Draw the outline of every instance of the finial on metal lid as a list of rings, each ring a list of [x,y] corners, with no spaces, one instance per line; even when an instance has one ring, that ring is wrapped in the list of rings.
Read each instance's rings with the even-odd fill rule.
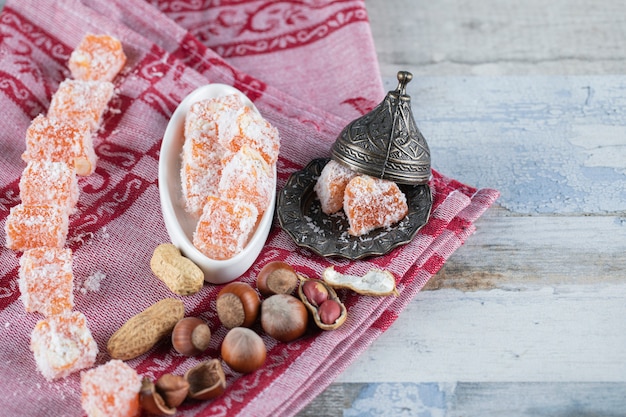
[[[358,172],[404,184],[418,185],[427,183],[431,175],[430,152],[425,139],[417,127],[410,106],[410,96],[406,94],[406,87],[412,78],[412,73],[400,70],[397,75],[399,83],[397,89],[389,92],[381,103],[370,112],[348,124],[343,130],[332,147],[332,158]]]
[[[406,95],[406,88],[407,84],[411,81],[413,77],[411,73],[407,71],[400,71],[397,73],[398,85],[395,92],[397,92],[401,95]]]

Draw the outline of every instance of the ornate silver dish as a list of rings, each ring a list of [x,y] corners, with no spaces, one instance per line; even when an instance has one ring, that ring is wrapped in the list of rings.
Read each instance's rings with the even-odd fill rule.
[[[349,222],[343,210],[328,216],[321,209],[314,187],[328,159],[315,159],[302,170],[292,175],[278,196],[277,209],[280,225],[294,240],[296,244],[310,249],[323,256],[334,256],[355,259],[385,254],[395,248],[410,242],[428,219],[432,204],[432,195],[428,184],[431,174],[430,150],[426,141],[416,125],[411,109],[411,98],[406,92],[406,85],[412,80],[412,74],[400,70],[397,75],[399,84],[395,90],[389,91],[381,103],[368,113],[350,122],[340,133],[331,150],[332,159],[359,173],[395,182],[406,196],[409,210],[405,218],[391,227],[379,228],[359,237],[348,234]]]
[[[349,235],[347,231],[349,227],[347,218],[342,211],[329,216],[322,212],[319,201],[313,188],[323,168],[330,159],[314,159],[302,170],[291,175],[285,186],[278,194],[277,207],[278,219],[282,228],[291,236],[297,245],[308,248],[321,256],[330,257],[336,256],[355,260],[371,256],[384,255],[399,246],[409,243],[428,219],[432,204],[431,190],[427,184],[417,185],[399,185],[400,189],[406,194],[409,211],[407,216],[393,227],[376,229],[367,234],[358,237]]]

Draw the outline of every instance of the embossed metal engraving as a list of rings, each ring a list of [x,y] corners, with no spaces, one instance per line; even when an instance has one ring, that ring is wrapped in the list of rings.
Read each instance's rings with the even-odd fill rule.
[[[427,184],[431,174],[431,166],[430,151],[426,141],[416,124],[411,109],[411,98],[406,92],[406,86],[412,78],[411,72],[401,71],[397,74],[399,83],[397,89],[389,92],[381,103],[369,113],[353,121],[344,128],[332,147],[332,158],[358,172],[372,176],[393,181],[399,184]]]
[[[330,159],[314,159],[302,170],[291,175],[285,186],[278,195],[277,206],[278,219],[282,228],[291,236],[297,245],[308,248],[320,255],[341,257],[354,260],[377,255],[383,255],[397,247],[409,243],[429,218],[432,202],[431,190],[428,185],[398,185],[405,194],[409,208],[407,216],[392,227],[376,229],[362,236],[353,236],[348,234],[349,223],[343,211],[329,216],[322,212],[319,200],[314,190],[314,186],[323,168]]]

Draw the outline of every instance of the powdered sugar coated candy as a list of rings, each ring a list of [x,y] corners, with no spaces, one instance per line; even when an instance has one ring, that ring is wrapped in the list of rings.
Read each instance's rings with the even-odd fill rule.
[[[219,135],[217,121],[218,115],[236,114],[239,110],[245,106],[242,100],[238,95],[232,94],[201,100],[192,104],[185,118],[185,124],[184,133],[186,137],[199,133],[208,135],[217,141]]]
[[[139,393],[141,388],[141,378],[134,369],[121,360],[113,359],[108,362],[97,367],[81,373],[81,404],[88,417],[134,417],[140,415]]]
[[[69,213],[74,212],[79,195],[79,190],[74,166],[64,162],[58,162],[43,160],[32,160],[28,162],[21,176],[19,186],[22,204],[27,205],[57,205],[62,207],[66,207]]]
[[[193,238],[193,245],[206,256],[212,259],[219,260],[229,259],[243,250],[254,232],[259,214],[255,206],[244,201],[234,200],[210,196],[206,201],[202,215],[199,220]]]
[[[244,145],[237,153],[227,155],[223,162],[222,175],[219,182],[218,190],[221,197],[228,199],[237,199],[245,201],[254,205],[261,214],[268,208],[274,185],[274,172],[264,159],[257,151]]]
[[[344,198],[344,192],[348,182],[358,174],[347,167],[331,159],[324,167],[314,187],[314,189],[320,201],[322,211],[328,215],[335,213],[343,208]]]
[[[6,247],[13,250],[22,251],[29,249],[40,247],[53,247],[60,248],[64,246],[67,238],[69,216],[66,209],[59,206],[49,205],[27,205],[19,204],[11,208],[9,215],[6,220],[5,226],[6,240]]]
[[[104,35],[86,34],[76,48],[71,53],[68,65],[73,78],[81,80],[112,81],[125,64],[126,58],[120,41],[112,36]]]
[[[21,158],[26,162],[35,161],[43,161],[64,162],[74,166],[77,175],[86,176],[91,174],[95,169],[97,158],[93,148],[91,132],[88,124],[77,121],[61,120],[38,115],[31,123],[26,133],[26,149]]]
[[[83,313],[76,311],[71,311],[48,317],[38,322],[31,334],[30,348],[34,355],[38,369],[45,378],[49,381],[65,377],[79,370],[92,367],[95,361],[98,352],[98,348],[88,327],[87,320]]]
[[[221,165],[221,160],[224,154],[224,150],[215,138],[195,132],[186,138],[183,147],[181,170],[182,191],[186,206],[187,211],[197,216],[201,215],[204,202],[208,196],[217,194],[218,186],[222,168]]]
[[[245,106],[235,112],[224,112],[218,115],[217,120],[220,143],[231,152],[238,152],[244,145],[259,152],[267,163],[271,165],[276,163],[279,154],[280,142],[278,130],[273,126],[259,114],[249,107]]]
[[[191,133],[185,137],[185,141],[182,150],[182,159],[183,165],[187,165],[193,168],[200,169],[205,169],[210,168],[215,165],[219,165],[226,151],[217,141],[215,137],[201,133],[196,131]]]
[[[108,103],[114,92],[114,85],[107,81],[92,81],[74,80],[66,79],[59,86],[57,90],[53,95],[48,112],[48,117],[53,118],[72,121],[73,123],[82,122],[87,123],[94,132],[99,126],[103,113],[107,109]]]
[[[25,251],[19,261],[20,265],[18,283],[21,293],[20,298],[27,312],[39,312],[47,316],[58,314],[70,310],[74,307],[72,259],[71,249],[39,247]]]
[[[183,194],[185,201],[185,207],[186,211],[195,216],[200,216],[202,212],[207,196],[217,193],[220,176],[221,167],[219,162],[207,169],[196,168],[187,164],[183,165],[181,176]]]
[[[221,112],[236,112],[238,108],[242,107],[243,103],[237,95],[228,95],[199,101],[192,104],[185,117],[184,135],[185,139],[182,150],[181,177],[182,189],[186,211],[198,217],[202,214],[204,203],[207,197],[218,193],[218,186],[222,169],[221,162],[226,150],[218,141],[218,133],[216,121],[216,115]]]
[[[400,221],[408,212],[406,197],[394,182],[363,175],[352,178],[345,189],[343,207],[350,226],[348,232],[354,236],[359,236],[377,228],[390,226]]]

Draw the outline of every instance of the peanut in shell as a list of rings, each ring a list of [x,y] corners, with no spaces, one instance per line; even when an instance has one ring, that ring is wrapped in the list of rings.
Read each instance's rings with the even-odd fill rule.
[[[157,302],[143,311],[132,317],[117,330],[110,338],[107,344],[107,349],[111,357],[115,359],[128,360],[138,357],[152,348],[161,339],[171,334],[172,331],[177,322],[184,317],[184,305],[182,301],[172,298],[168,298]]]
[[[298,275],[300,282],[298,289],[298,294],[305,307],[311,312],[313,320],[318,327],[323,330],[334,330],[340,327],[344,323],[347,318],[347,310],[345,306],[341,301],[334,289],[321,280],[315,280],[325,287],[328,293],[328,299],[336,302],[339,306],[340,310],[339,315],[333,323],[325,323],[320,315],[319,306],[314,305],[307,297],[303,288],[305,283],[311,279],[299,274]]]
[[[150,261],[150,266],[155,276],[165,283],[171,291],[179,295],[190,295],[199,291],[202,287],[204,283],[204,273],[198,266],[189,259],[183,256],[178,248],[172,244],[166,243],[157,246]]]
[[[366,274],[362,276],[343,274],[335,270],[331,265],[322,272],[322,280],[329,286],[336,288],[344,288],[349,289],[361,295],[378,296],[398,295],[395,279],[394,275],[388,271],[377,269],[370,269]]]

